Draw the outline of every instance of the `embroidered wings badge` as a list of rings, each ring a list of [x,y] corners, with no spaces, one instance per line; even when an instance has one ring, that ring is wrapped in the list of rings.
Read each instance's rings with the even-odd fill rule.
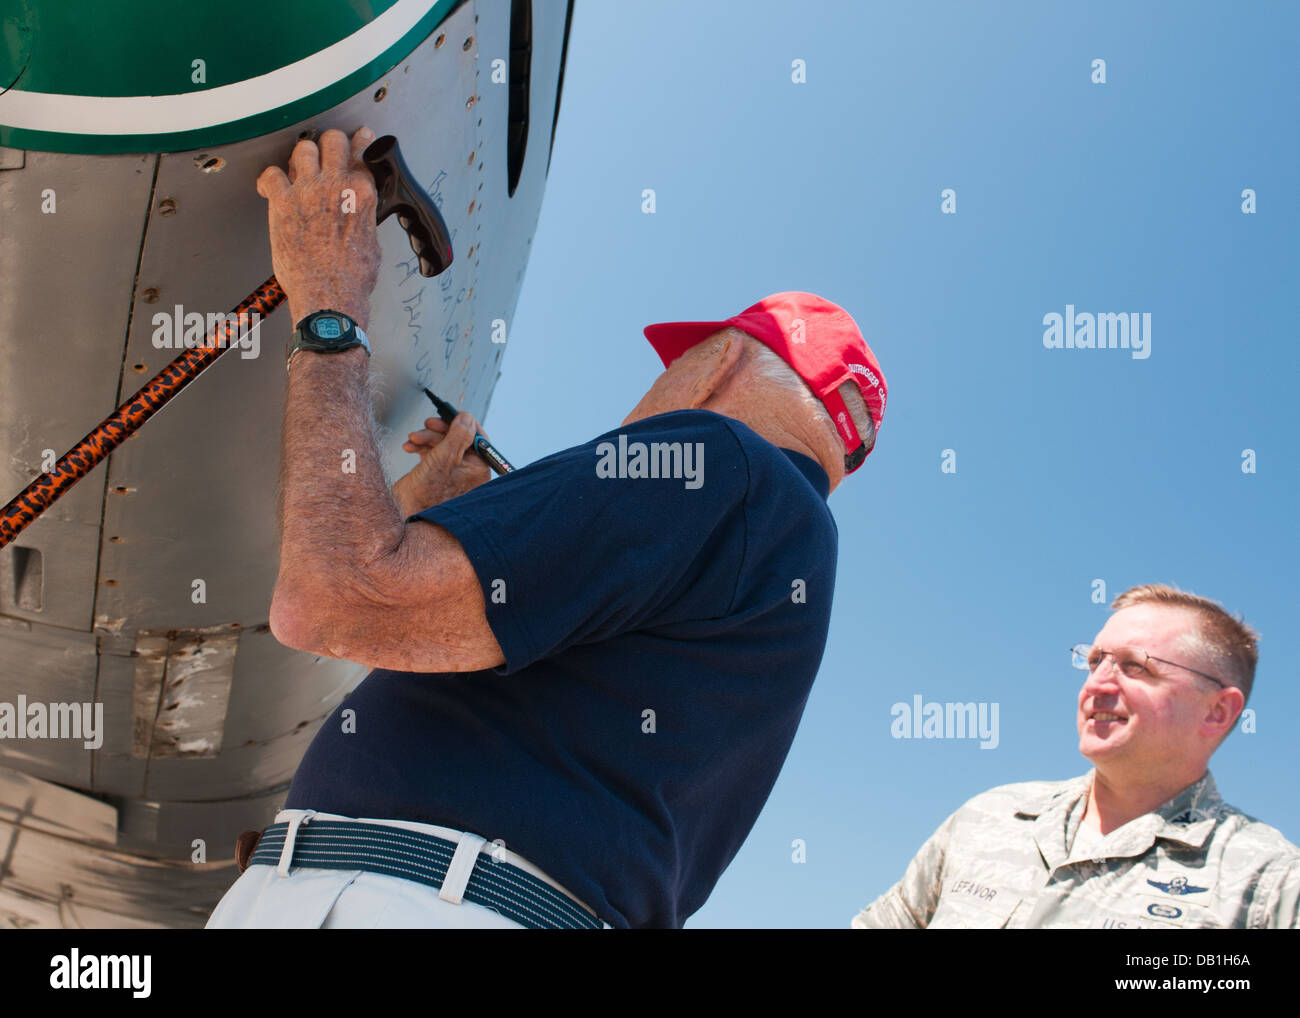
[[[1149,884],[1167,893],[1174,895],[1184,895],[1205,892],[1208,888],[1190,884],[1185,876],[1174,876],[1167,882],[1148,879]]]

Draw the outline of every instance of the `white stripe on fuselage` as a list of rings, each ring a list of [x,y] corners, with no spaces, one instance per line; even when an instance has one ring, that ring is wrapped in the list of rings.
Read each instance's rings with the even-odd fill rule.
[[[433,0],[397,0],[394,6],[351,35],[303,59],[251,79],[192,93],[158,96],[104,97],[28,92],[13,88],[0,94],[0,124],[14,128],[87,135],[162,134],[208,128],[267,112],[314,94],[371,62],[410,31],[433,7]]]

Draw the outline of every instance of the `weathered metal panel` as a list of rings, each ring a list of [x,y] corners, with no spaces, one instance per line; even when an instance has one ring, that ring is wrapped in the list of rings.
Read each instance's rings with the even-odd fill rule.
[[[118,383],[137,258],[153,174],[154,156],[83,157],[28,151],[23,167],[0,173],[0,427],[0,487],[6,501],[41,473],[47,449],[60,456],[117,406]],[[102,464],[24,531],[15,545],[41,550],[44,594],[39,612],[19,607],[9,584],[0,585],[0,613],[82,631],[90,630],[105,478]],[[0,560],[13,559],[15,546],[0,550]]]
[[[0,703],[17,706],[20,696],[29,703],[94,704],[96,659],[94,636],[40,625],[23,630],[24,623],[0,625]],[[0,738],[0,766],[15,768],[35,777],[81,787],[89,787],[92,750],[85,748],[85,739],[47,738]]]
[[[224,626],[204,630],[158,633],[142,630],[137,633],[132,755],[139,758],[179,757],[185,759],[220,756],[239,635]]]

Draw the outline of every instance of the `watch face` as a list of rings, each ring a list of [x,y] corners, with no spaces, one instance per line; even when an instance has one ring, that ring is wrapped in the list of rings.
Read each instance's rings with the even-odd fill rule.
[[[323,316],[313,320],[311,324],[311,330],[316,337],[325,340],[339,339],[345,331],[341,322],[338,318],[330,316]]]

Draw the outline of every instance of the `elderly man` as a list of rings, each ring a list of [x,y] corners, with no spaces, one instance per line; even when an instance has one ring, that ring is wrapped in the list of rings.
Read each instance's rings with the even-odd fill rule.
[[[835,574],[837,530],[825,498],[870,452],[883,417],[887,389],[878,365],[847,312],[809,293],[774,294],[726,322],[661,323],[644,331],[667,367],[618,429],[494,479],[470,448],[478,429],[467,413],[448,426],[433,418],[405,445],[421,462],[389,490],[374,442],[365,347],[328,351],[298,341],[291,357],[283,437],[281,565],[269,616],[277,639],[305,652],[359,661],[375,669],[323,725],[295,776],[284,811],[264,833],[243,838],[237,855],[248,867],[215,910],[208,926],[678,927],[701,906],[757,819],[788,751],[823,652]],[[370,136],[326,132],[318,147],[305,140],[292,153],[289,177],[270,167],[258,182],[268,200],[274,264],[297,324],[322,309],[364,329],[379,256],[373,220],[374,188],[359,158]],[[357,215],[339,214],[339,193],[350,186],[361,198]],[[356,449],[356,473],[337,469],[344,448]]]
[[[1066,782],[1033,782],[1003,786],[974,797],[949,818],[915,856],[902,880],[853,919],[854,928],[1230,927],[1293,928],[1300,925],[1300,851],[1277,831],[1224,803],[1207,768],[1210,756],[1233,729],[1251,691],[1257,658],[1256,634],[1216,603],[1162,584],[1131,588],[1113,601],[1113,613],[1091,646],[1075,647],[1071,660],[1089,673],[1078,696],[1079,751],[1095,765],[1091,774]]]

